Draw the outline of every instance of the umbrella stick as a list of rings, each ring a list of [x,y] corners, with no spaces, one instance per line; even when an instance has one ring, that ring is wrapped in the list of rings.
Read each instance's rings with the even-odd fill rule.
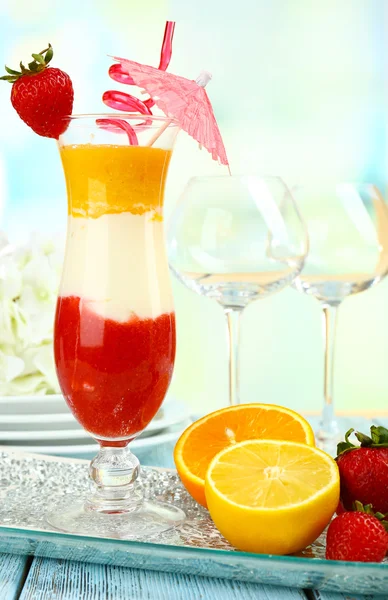
[[[148,140],[147,146],[152,146],[154,143],[163,133],[172,122],[173,121],[172,119],[163,123],[162,127],[159,128],[154,134],[149,141]]]

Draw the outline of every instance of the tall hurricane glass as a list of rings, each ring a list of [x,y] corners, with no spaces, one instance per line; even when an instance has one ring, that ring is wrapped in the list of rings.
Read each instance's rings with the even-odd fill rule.
[[[144,500],[138,481],[139,463],[128,446],[144,429],[160,408],[170,383],[175,359],[175,317],[164,241],[163,208],[164,188],[173,146],[178,129],[172,120],[140,115],[108,115],[72,116],[67,130],[58,141],[66,181],[68,198],[68,231],[64,266],[56,313],[54,343],[57,372],[63,394],[76,419],[100,443],[100,450],[90,467],[90,488],[84,499],[74,499],[48,516],[49,522],[60,530],[133,539],[140,532],[156,533],[179,523],[185,515],[173,506]]]

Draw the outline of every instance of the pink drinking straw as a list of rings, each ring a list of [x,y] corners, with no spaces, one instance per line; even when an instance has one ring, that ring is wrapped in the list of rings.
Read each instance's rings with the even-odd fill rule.
[[[105,119],[97,119],[96,122],[99,127],[108,131],[116,133],[126,133],[128,137],[129,145],[138,145],[138,140],[135,132],[131,125],[124,120],[104,118]]]
[[[135,112],[143,114],[147,114],[151,115],[152,113],[149,107],[141,100],[129,94],[119,91],[108,91],[104,93],[102,98],[104,103],[108,105],[109,107],[119,111],[131,112]]]
[[[111,78],[116,81],[123,84],[131,85],[135,85],[135,83],[133,79],[129,74],[124,72],[122,69],[121,64],[113,64],[109,69],[108,73]]]
[[[103,95],[102,99],[105,104],[115,110],[127,112],[134,112],[146,115],[152,115],[151,107],[155,104],[152,98],[143,101],[132,95],[120,91],[108,90]],[[172,44],[175,27],[175,21],[167,21],[166,23],[162,45],[159,65],[158,69],[164,71],[168,68],[172,54]],[[127,133],[130,145],[138,145],[138,140],[135,131],[131,125],[124,120],[110,119],[99,119],[97,124],[101,127],[110,131],[123,132]],[[136,85],[131,75],[124,71],[121,64],[114,64],[109,69],[109,75],[113,80],[126,85]],[[135,127],[143,129],[151,123],[151,120],[145,121]]]
[[[167,21],[166,23],[163,41],[162,44],[160,61],[158,69],[164,71],[168,68],[171,59],[172,53],[172,44],[175,27],[175,21]]]
[[[167,21],[166,23],[164,35],[162,44],[160,60],[158,69],[164,71],[168,68],[172,54],[172,44],[175,27],[175,22],[171,21]],[[113,64],[109,69],[109,75],[113,80],[125,85],[136,85],[132,77],[126,72],[122,68],[121,64]],[[114,92],[107,91],[103,97],[103,101],[109,106],[116,108],[113,104],[114,100],[112,100],[112,106],[110,103],[111,96]],[[150,108],[154,105],[154,101],[150,98],[142,103]],[[118,108],[116,109],[120,110],[122,109]]]

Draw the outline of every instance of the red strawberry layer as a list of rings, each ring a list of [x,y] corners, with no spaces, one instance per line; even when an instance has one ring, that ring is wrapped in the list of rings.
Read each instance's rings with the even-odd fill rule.
[[[136,317],[126,322],[119,322],[105,318],[90,310],[87,303],[77,296],[59,297],[57,308],[55,328],[55,357],[59,381],[65,397],[76,418],[88,432],[97,438],[133,438],[146,427],[158,410],[166,394],[172,375],[176,349],[175,317],[173,313],[161,315],[154,319],[140,319]]]

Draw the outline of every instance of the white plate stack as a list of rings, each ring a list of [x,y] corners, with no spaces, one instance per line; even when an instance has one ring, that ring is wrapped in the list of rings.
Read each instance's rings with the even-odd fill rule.
[[[98,446],[91,436],[83,430],[70,411],[62,395],[49,395],[47,396],[18,396],[0,397],[0,446],[5,446],[28,452],[74,457],[90,458],[98,452]],[[189,411],[185,405],[171,397],[167,397],[158,413],[145,430],[136,440],[131,443],[131,449],[138,454],[142,454],[164,444],[175,442],[180,434],[191,421]]]

